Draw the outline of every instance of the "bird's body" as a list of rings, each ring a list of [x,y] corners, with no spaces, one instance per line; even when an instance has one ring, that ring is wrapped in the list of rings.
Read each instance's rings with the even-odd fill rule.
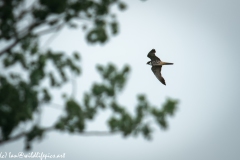
[[[147,57],[148,57],[152,60],[146,63],[152,66],[152,68],[151,68],[153,72],[157,78],[162,84],[166,85],[165,81],[161,74],[161,69],[163,65],[173,65],[173,63],[165,62],[161,61],[155,54],[156,53],[155,49],[153,49],[148,53]]]

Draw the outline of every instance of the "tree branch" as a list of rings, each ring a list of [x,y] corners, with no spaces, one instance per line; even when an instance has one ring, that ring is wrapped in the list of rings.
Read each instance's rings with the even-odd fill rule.
[[[1,51],[0,52],[0,56],[4,54],[6,52],[10,51],[11,49],[12,48],[19,43],[22,39],[26,37],[30,32],[31,31],[36,27],[42,23],[36,22],[34,23],[28,27],[28,33],[24,36],[22,38],[18,38],[18,36],[13,43]],[[23,10],[23,11],[19,13],[18,17],[15,18],[18,20],[18,21],[22,19],[24,16],[26,14],[33,10],[34,6],[34,4],[37,2],[33,2],[33,4],[28,8],[30,9]]]
[[[79,134],[83,136],[107,136],[111,135],[116,134],[116,132],[106,131],[89,131],[87,132],[80,132]]]
[[[0,139],[0,145],[5,145],[3,144],[8,143],[19,139],[26,136],[29,132],[24,132],[20,133],[10,138],[6,139]],[[49,128],[42,129],[47,132],[48,131],[50,131],[54,129],[53,127],[49,127]]]
[[[47,29],[37,32],[36,35],[39,36],[46,34],[48,34],[50,31],[50,33],[54,31],[55,29],[57,31],[61,29],[64,25],[64,23],[58,25],[57,26],[51,27]]]
[[[27,9],[25,5],[24,9],[19,13],[18,12],[18,16],[16,18],[18,21],[22,19],[27,13],[29,13],[34,10],[34,7],[37,2],[38,1],[34,1]]]
[[[11,49],[12,48],[18,44],[21,40],[28,36],[31,31],[38,26],[45,22],[46,21],[42,21],[40,22],[36,22],[32,24],[26,29],[27,33],[20,38],[16,38],[14,42],[10,45],[1,51],[0,52],[0,56],[4,54],[6,52],[10,51]],[[64,23],[63,23],[61,24],[60,24],[56,26],[49,28],[45,30],[39,31],[37,34],[36,32],[37,36],[40,36],[46,34],[55,30],[57,31],[61,29],[64,25]]]
[[[111,135],[116,134],[116,132],[108,131],[88,131],[86,132],[80,132],[77,134],[84,136],[107,136]],[[21,132],[23,133],[19,133],[19,134],[12,137],[8,139],[0,139],[0,146],[5,144],[6,143],[7,143],[17,140],[26,136],[27,136],[28,132]],[[52,131],[56,128],[52,127],[47,128],[43,129],[44,131],[45,132]]]
[[[6,52],[10,51],[12,47],[13,47],[22,39],[16,39],[15,42],[14,42],[10,45],[1,51],[0,52],[0,56],[4,54]]]
[[[21,133],[8,139],[2,140],[4,139],[0,139],[0,145],[4,145],[3,144],[17,140],[25,136],[27,134],[24,132],[22,133]]]
[[[1,51],[0,52],[0,56],[7,52],[11,50],[11,48],[12,48],[18,44],[21,40],[28,36],[31,31],[36,27],[43,23],[44,22],[36,22],[32,24],[28,27],[27,31],[28,29],[27,33],[20,38],[17,37],[13,43]]]

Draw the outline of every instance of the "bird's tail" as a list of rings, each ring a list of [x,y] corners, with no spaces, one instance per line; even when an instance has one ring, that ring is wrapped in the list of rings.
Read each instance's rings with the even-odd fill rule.
[[[173,65],[173,63],[165,62],[161,62],[163,66],[164,65]]]

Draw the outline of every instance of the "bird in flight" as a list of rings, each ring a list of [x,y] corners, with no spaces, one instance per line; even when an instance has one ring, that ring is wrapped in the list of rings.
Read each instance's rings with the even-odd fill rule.
[[[155,54],[156,53],[155,49],[153,49],[148,53],[147,58],[148,56],[151,60],[152,61],[148,61],[147,64],[152,66],[152,68],[151,68],[154,74],[157,78],[162,84],[166,85],[165,81],[161,74],[161,71],[162,65],[173,65],[173,63],[165,62],[161,61]]]

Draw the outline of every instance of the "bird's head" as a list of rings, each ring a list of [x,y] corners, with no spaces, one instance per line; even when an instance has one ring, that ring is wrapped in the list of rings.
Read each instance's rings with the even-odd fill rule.
[[[145,64],[151,65],[151,61],[149,61]]]

